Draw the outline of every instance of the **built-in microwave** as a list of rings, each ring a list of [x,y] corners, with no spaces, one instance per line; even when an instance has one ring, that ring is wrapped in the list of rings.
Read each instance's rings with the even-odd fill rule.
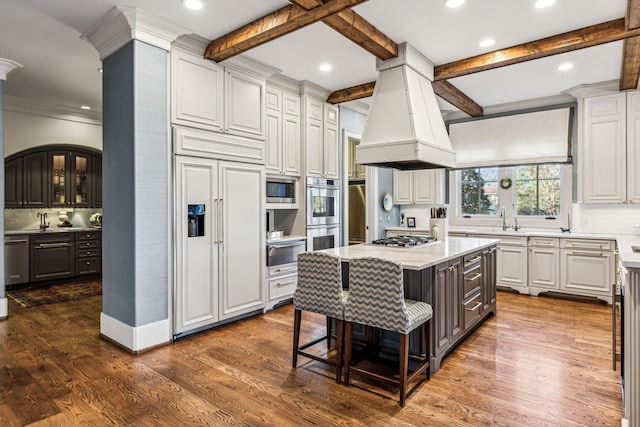
[[[292,204],[296,202],[296,179],[291,178],[271,177],[267,177],[266,182],[266,203],[288,203]]]

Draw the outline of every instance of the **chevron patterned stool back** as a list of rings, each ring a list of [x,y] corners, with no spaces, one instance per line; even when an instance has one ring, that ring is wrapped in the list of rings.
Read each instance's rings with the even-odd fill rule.
[[[342,276],[341,259],[337,256],[321,252],[303,252],[298,255],[298,284],[293,296],[294,312],[294,328],[292,365],[296,369],[298,354],[336,367],[336,382],[340,384],[342,367],[344,326],[344,305],[347,298],[347,292],[342,289]],[[302,316],[302,311],[306,311],[326,315],[327,335],[315,339],[300,346],[300,332]],[[310,352],[305,349],[326,340],[326,356]],[[336,334],[336,347],[335,352],[331,351],[331,331],[332,319],[335,319],[337,327]]]
[[[405,299],[404,295],[403,272],[401,264],[390,260],[371,257],[350,259],[349,266],[349,297],[345,305],[345,320],[346,324],[345,339],[345,384],[349,386],[350,372],[356,372],[397,384],[400,388],[400,406],[404,406],[406,397],[413,389],[407,392],[408,384],[422,372],[427,369],[426,379],[430,379],[430,349],[432,308],[428,303]],[[382,329],[399,333],[399,361],[400,375],[386,376],[368,369],[359,368],[357,364],[351,365],[351,351],[354,323],[361,324],[376,328],[376,334]],[[409,333],[422,325],[423,338],[426,345],[426,356],[420,360],[420,366],[409,375],[408,369],[409,347]],[[375,338],[370,342],[378,342]]]

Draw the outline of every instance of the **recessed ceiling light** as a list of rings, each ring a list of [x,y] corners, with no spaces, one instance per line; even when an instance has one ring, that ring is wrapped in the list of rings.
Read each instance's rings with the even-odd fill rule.
[[[79,108],[86,110],[91,110],[91,107],[86,105],[83,105]]]
[[[491,39],[484,39],[486,40],[482,40],[479,45],[482,47],[489,47],[495,44],[495,40]]]
[[[322,71],[327,72],[332,70],[332,66],[329,64],[325,63],[325,64],[320,65],[319,69]]]
[[[194,10],[201,10],[203,7],[203,2],[200,0],[183,0],[183,5],[189,9]]]
[[[573,68],[573,64],[571,63],[562,63],[558,68],[558,70],[562,71],[566,71],[571,69]]]
[[[555,0],[537,0],[536,4],[535,2],[535,7],[538,8],[545,8],[550,6],[555,3]]]
[[[461,6],[463,3],[464,5],[465,0],[446,0],[445,3],[446,6],[450,8],[455,8]]]

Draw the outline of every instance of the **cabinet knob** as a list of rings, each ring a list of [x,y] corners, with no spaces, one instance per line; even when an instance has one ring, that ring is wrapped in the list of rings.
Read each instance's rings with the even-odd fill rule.
[[[87,260],[86,265],[90,265],[90,262],[88,261]]]
[[[87,251],[86,254],[88,255],[92,252],[89,251]]]
[[[88,242],[87,241],[86,246],[90,246],[91,244],[92,243]]]

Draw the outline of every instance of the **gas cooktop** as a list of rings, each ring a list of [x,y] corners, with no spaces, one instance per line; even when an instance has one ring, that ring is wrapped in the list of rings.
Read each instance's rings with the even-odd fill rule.
[[[406,248],[423,246],[431,244],[440,243],[436,237],[422,236],[415,236],[401,235],[372,241],[371,243],[375,245],[385,246],[392,247],[402,247]]]

